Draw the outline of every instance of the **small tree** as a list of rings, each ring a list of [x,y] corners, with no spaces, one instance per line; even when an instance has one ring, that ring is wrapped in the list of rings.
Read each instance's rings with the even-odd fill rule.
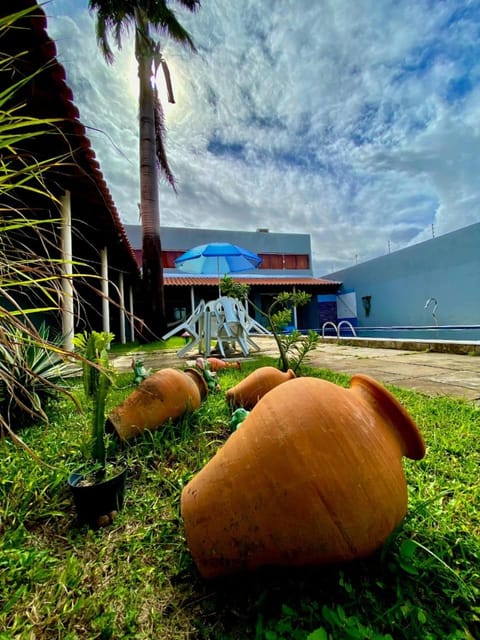
[[[243,300],[248,298],[250,288],[248,284],[242,283],[235,281],[228,275],[224,275],[220,282],[220,290],[223,295],[231,297],[238,299]]]
[[[281,333],[289,324],[291,320],[292,307],[298,307],[306,305],[311,299],[311,295],[303,291],[297,292],[283,292],[274,297],[273,301],[266,312],[269,322],[270,327],[275,339],[279,350],[279,367],[283,372],[292,369],[296,373],[299,367],[306,354],[317,346],[319,337],[317,333],[310,329],[306,337],[296,329],[286,335]]]
[[[266,312],[261,309],[250,300],[249,301],[253,308],[266,318],[279,350],[279,367],[282,371],[286,371],[290,368],[296,372],[307,353],[318,345],[319,335],[311,329],[306,336],[295,330],[288,334],[281,334],[285,327],[289,325],[293,306],[299,307],[308,304],[312,295],[302,291],[297,292],[283,292],[274,297],[272,302]],[[221,281],[220,289],[223,294],[243,300],[248,299],[249,291],[249,285],[243,283],[235,282],[230,276],[224,276]]]

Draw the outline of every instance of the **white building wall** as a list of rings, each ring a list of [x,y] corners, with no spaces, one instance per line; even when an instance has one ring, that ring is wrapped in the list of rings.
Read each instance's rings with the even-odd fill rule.
[[[433,325],[435,320],[432,315],[433,302],[425,309],[426,300],[433,297],[437,301],[436,318],[440,325],[459,325],[480,324],[480,222],[470,226],[384,256],[324,276],[322,277],[343,282],[342,291],[354,290],[356,298],[359,326],[404,326]],[[370,297],[370,312],[366,313],[364,297]]]

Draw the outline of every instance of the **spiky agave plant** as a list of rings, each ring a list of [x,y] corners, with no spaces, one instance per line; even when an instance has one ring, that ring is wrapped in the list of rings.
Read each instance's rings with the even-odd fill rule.
[[[68,370],[68,364],[55,350],[44,348],[43,343],[58,344],[58,339],[51,340],[49,336],[49,329],[44,323],[39,327],[38,334],[41,339],[41,343],[28,332],[15,327],[8,330],[8,344],[5,333],[6,327],[0,323],[0,414],[6,417],[11,428],[15,430],[26,426],[41,417],[46,421],[45,404],[48,399],[57,395],[62,378]]]

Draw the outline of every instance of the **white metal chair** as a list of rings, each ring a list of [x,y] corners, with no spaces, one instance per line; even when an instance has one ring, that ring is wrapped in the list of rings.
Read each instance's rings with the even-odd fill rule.
[[[184,347],[177,352],[177,356],[181,357],[197,345],[201,345],[204,335],[205,309],[206,305],[204,300],[201,300],[190,316],[171,330],[161,337],[165,340],[183,330],[189,334],[193,339],[184,346]]]

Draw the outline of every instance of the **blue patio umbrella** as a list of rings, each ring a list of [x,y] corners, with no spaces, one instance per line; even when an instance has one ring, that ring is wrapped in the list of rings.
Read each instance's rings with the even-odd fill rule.
[[[262,260],[257,254],[253,253],[246,249],[230,243],[211,243],[197,246],[189,250],[175,260],[175,266],[182,271],[194,274],[213,275],[217,275],[219,279],[219,294],[220,292],[220,276],[230,273],[254,269],[260,265]]]
[[[253,269],[257,267],[261,264],[262,260],[259,256],[239,246],[228,243],[211,243],[197,246],[189,250],[175,260],[175,266],[182,271],[194,274],[201,274],[206,275],[210,274],[220,276],[225,274]]]

